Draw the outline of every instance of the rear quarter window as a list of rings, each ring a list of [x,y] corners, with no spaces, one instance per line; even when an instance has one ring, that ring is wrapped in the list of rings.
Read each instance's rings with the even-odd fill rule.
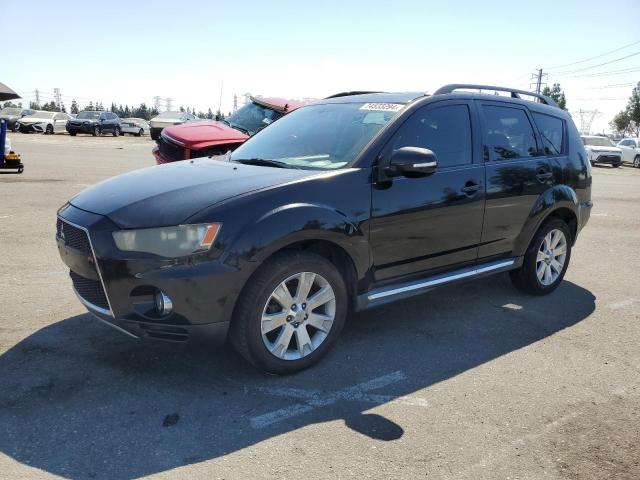
[[[564,138],[564,122],[562,119],[549,115],[533,112],[532,116],[542,138],[544,151],[545,155],[560,155],[566,153]]]

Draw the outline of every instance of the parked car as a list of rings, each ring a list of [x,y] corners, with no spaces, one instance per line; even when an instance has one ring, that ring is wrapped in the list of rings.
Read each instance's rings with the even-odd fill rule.
[[[150,135],[153,140],[158,140],[163,129],[168,126],[177,125],[196,120],[196,116],[189,113],[176,111],[168,111],[161,113],[149,121],[150,127]]]
[[[582,140],[591,165],[599,164],[600,163],[609,164],[616,168],[622,164],[622,150],[614,145],[607,137],[601,136],[581,136]]]
[[[149,134],[150,127],[148,122],[146,120],[139,118],[125,118],[121,120],[121,133],[123,134],[127,133],[133,135],[140,136]]]
[[[7,128],[11,130],[16,130],[16,123],[22,118],[26,116],[32,115],[36,111],[31,109],[24,109],[19,107],[15,108],[11,107],[6,107],[0,110],[0,119],[7,121]]]
[[[32,132],[50,134],[65,132],[65,125],[70,117],[67,113],[44,111],[36,111],[32,114],[21,118],[15,123],[14,130],[24,133],[30,133]]]
[[[632,163],[635,168],[640,168],[640,139],[636,138],[623,138],[616,146],[621,149],[622,153],[622,160],[626,162]]]
[[[58,211],[57,243],[79,299],[92,314],[133,336],[183,342],[197,337],[228,338],[247,360],[263,370],[279,374],[298,371],[318,361],[336,341],[350,307],[356,311],[417,295],[441,285],[508,271],[515,286],[529,294],[544,295],[554,291],[565,275],[576,238],[589,219],[591,208],[591,170],[577,130],[569,114],[544,95],[479,85],[448,85],[433,93],[367,94],[326,99],[296,110],[250,138],[225,160],[205,159],[174,163],[131,172],[93,186],[74,197]],[[475,89],[509,91],[510,97],[475,93]],[[516,98],[523,93],[539,98],[541,104]]]
[[[161,164],[176,161],[207,156],[220,155],[236,148],[258,131],[284,115],[293,111],[303,105],[303,102],[288,99],[274,98],[251,98],[251,102],[241,107],[238,111],[221,121],[205,121],[188,123],[181,125],[166,127],[158,140],[158,144],[152,151],[157,163]]]
[[[87,133],[96,136],[109,132],[114,136],[119,136],[121,131],[121,120],[115,113],[102,111],[82,111],[74,118],[69,120],[66,125],[66,129],[71,136],[74,136],[78,133]]]

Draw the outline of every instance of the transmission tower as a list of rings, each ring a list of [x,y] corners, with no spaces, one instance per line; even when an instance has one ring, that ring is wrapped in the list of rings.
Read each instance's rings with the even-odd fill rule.
[[[168,97],[164,99],[165,101],[165,106],[167,111],[171,111],[172,109],[172,103],[173,99]]]
[[[40,103],[40,93],[38,89],[35,89],[35,102],[39,107]]]
[[[157,111],[161,110],[160,109],[160,105],[161,97],[159,96],[155,96],[153,97],[154,103],[154,109]]]
[[[599,117],[603,114],[597,109],[591,110],[585,110],[581,109],[577,112],[580,119],[580,133],[583,135],[590,135],[592,125],[595,118]]]
[[[61,96],[59,88],[54,88],[54,94],[56,105],[59,111],[60,109],[61,111]]]
[[[538,94],[540,94],[544,85],[546,87],[546,83],[542,81],[548,77],[548,73],[543,73],[543,69],[541,68],[532,73],[531,78],[530,88]]]
[[[235,113],[237,111],[237,107],[238,99],[237,94],[234,94],[233,99],[233,112]]]

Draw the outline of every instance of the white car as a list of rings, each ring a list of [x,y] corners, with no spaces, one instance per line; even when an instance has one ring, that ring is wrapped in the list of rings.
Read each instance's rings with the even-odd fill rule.
[[[623,161],[627,162],[632,163],[635,168],[640,168],[640,139],[636,138],[625,138],[620,141],[617,145],[622,151],[623,157]]]
[[[71,117],[66,113],[43,111],[35,111],[35,113],[31,115],[23,117],[17,122],[14,131],[19,131],[24,133],[35,132],[48,134],[61,133],[66,131],[66,123]]]
[[[607,137],[599,136],[582,136],[582,138],[589,161],[593,165],[600,163],[610,164],[617,169],[622,163],[622,150],[614,145]]]
[[[149,134],[150,128],[149,124],[146,120],[139,118],[122,118],[121,121],[121,133],[124,134],[126,133],[138,136],[146,135]]]
[[[189,113],[177,111],[167,111],[160,114],[149,121],[150,125],[150,135],[153,140],[158,140],[161,132],[164,128],[173,125],[177,125],[198,119],[196,116]]]

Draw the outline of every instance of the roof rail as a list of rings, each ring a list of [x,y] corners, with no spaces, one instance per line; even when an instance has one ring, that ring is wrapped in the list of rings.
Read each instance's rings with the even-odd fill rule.
[[[505,87],[471,84],[448,84],[436,90],[433,95],[453,93],[455,90],[464,89],[471,89],[488,90],[509,92],[512,98],[516,98],[521,99],[520,95],[532,96],[538,99],[542,103],[559,108],[553,99],[547,96],[533,92]]]
[[[360,95],[378,93],[383,93],[385,92],[377,91],[348,91],[346,92],[342,92],[331,95],[324,98],[327,99],[336,98],[340,97],[356,95]]]

